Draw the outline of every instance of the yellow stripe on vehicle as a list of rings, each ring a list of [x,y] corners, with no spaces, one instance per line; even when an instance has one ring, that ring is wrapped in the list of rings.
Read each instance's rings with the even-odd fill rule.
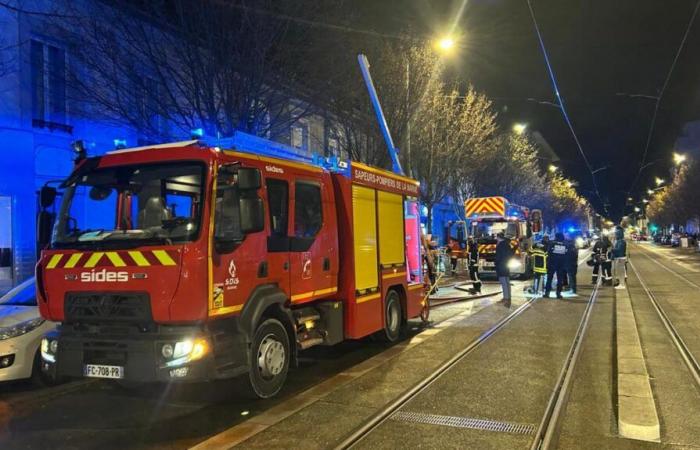
[[[371,300],[377,299],[381,297],[381,294],[377,293],[375,294],[373,294],[357,298],[356,299],[356,303],[360,304]]]
[[[422,284],[412,284],[408,286],[409,291],[410,290],[414,290],[419,288],[423,288],[425,286]]]
[[[151,265],[150,263],[144,256],[141,251],[129,251],[128,253],[130,256],[138,266],[142,267],[146,267]]]
[[[243,303],[239,305],[235,305],[211,310],[209,313],[210,316],[213,316],[226,314],[240,311],[243,307]]]
[[[153,250],[152,252],[162,265],[167,266],[173,266],[177,264],[175,262],[166,251],[162,250]]]
[[[107,252],[106,255],[111,262],[115,267],[122,267],[126,266],[125,262],[123,260],[120,255],[116,252]]]
[[[301,300],[307,299],[323,295],[330,294],[337,292],[337,287],[330,287],[332,288],[320,289],[322,290],[309,291],[304,293],[293,295],[291,297],[291,301],[294,302]]]
[[[386,274],[381,277],[384,279],[388,279],[393,278],[404,277],[406,276],[406,272],[404,271],[405,272],[400,272],[396,273]]]
[[[64,268],[74,268],[80,259],[82,257],[83,253],[75,253],[70,256],[70,257],[64,266]]]
[[[91,268],[95,267],[104,254],[103,252],[94,252],[87,261],[84,266],[86,268]]]
[[[63,254],[53,254],[47,265],[47,269],[52,269],[56,267],[60,262],[63,256]]]

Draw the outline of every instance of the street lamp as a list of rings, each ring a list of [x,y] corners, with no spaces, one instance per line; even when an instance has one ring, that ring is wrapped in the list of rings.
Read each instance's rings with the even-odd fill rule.
[[[639,212],[642,210],[638,207],[634,207],[634,211],[638,213]]]
[[[515,123],[512,128],[513,132],[519,135],[522,135],[525,131],[527,127],[527,124],[521,123]]]
[[[553,173],[557,172],[558,168],[558,167],[552,164],[551,163],[548,167],[549,172]]]
[[[647,203],[650,201],[647,199],[643,199],[642,202],[646,204]]]
[[[663,184],[665,180],[659,177],[655,177],[655,182],[657,186],[659,186]]]
[[[455,46],[455,42],[453,38],[450,36],[445,36],[438,40],[437,44],[437,48],[441,51],[445,53],[452,51]]]
[[[651,189],[647,189],[647,193],[650,195],[652,195],[654,192],[655,191]]]
[[[686,161],[687,157],[685,154],[682,154],[675,152],[673,154],[673,160],[676,165],[679,165]]]

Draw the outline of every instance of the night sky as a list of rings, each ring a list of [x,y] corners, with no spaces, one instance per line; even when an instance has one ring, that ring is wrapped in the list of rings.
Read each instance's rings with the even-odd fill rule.
[[[700,19],[696,19],[661,102],[654,133],[645,162],[657,161],[645,170],[636,185],[632,186],[641,164],[655,102],[654,96],[658,96],[698,0],[531,0],[570,118],[593,168],[610,167],[596,173],[600,197],[594,193],[592,180],[559,109],[539,102],[554,102],[553,91],[525,0],[469,0],[457,22],[457,31],[462,33],[462,47],[451,63],[452,69],[493,99],[503,126],[508,128],[515,122],[526,122],[531,130],[539,131],[559,155],[566,176],[579,182],[579,191],[590,200],[599,212],[604,213],[603,203],[607,203],[609,216],[617,219],[623,214],[628,190],[637,202],[656,176],[668,177],[674,142],[684,122],[700,119]],[[456,17],[463,0],[397,0],[380,2],[363,0],[364,6],[355,18],[360,25],[386,32],[407,31],[428,37],[442,33]]]

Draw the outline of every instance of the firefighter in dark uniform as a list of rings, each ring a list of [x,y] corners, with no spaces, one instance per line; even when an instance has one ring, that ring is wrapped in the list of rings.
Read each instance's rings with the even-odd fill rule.
[[[568,247],[566,267],[565,268],[567,275],[569,289],[571,290],[572,294],[576,294],[577,288],[577,276],[578,264],[579,250],[574,241],[570,235],[566,242]]]
[[[605,268],[606,260],[610,249],[609,240],[604,237],[597,240],[594,245],[592,251],[593,268],[592,275],[592,284],[597,284],[599,279],[600,273],[602,270],[604,279],[606,273]]]
[[[479,264],[479,256],[478,245],[474,237],[469,237],[467,245],[468,257],[468,262],[469,276],[471,281],[473,281],[473,289],[472,290],[474,294],[481,294],[481,282],[479,278],[478,268]]]
[[[555,238],[549,245],[547,267],[547,279],[544,297],[548,298],[551,291],[553,278],[556,273],[557,279],[556,296],[559,300],[563,298],[561,294],[562,290],[569,249],[562,233],[556,233]]]

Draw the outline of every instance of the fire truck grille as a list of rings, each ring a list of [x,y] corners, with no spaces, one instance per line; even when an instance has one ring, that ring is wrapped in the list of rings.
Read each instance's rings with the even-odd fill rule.
[[[84,293],[67,293],[64,304],[65,322],[101,322],[112,321],[138,323],[150,322],[152,318],[149,295],[145,293]]]

